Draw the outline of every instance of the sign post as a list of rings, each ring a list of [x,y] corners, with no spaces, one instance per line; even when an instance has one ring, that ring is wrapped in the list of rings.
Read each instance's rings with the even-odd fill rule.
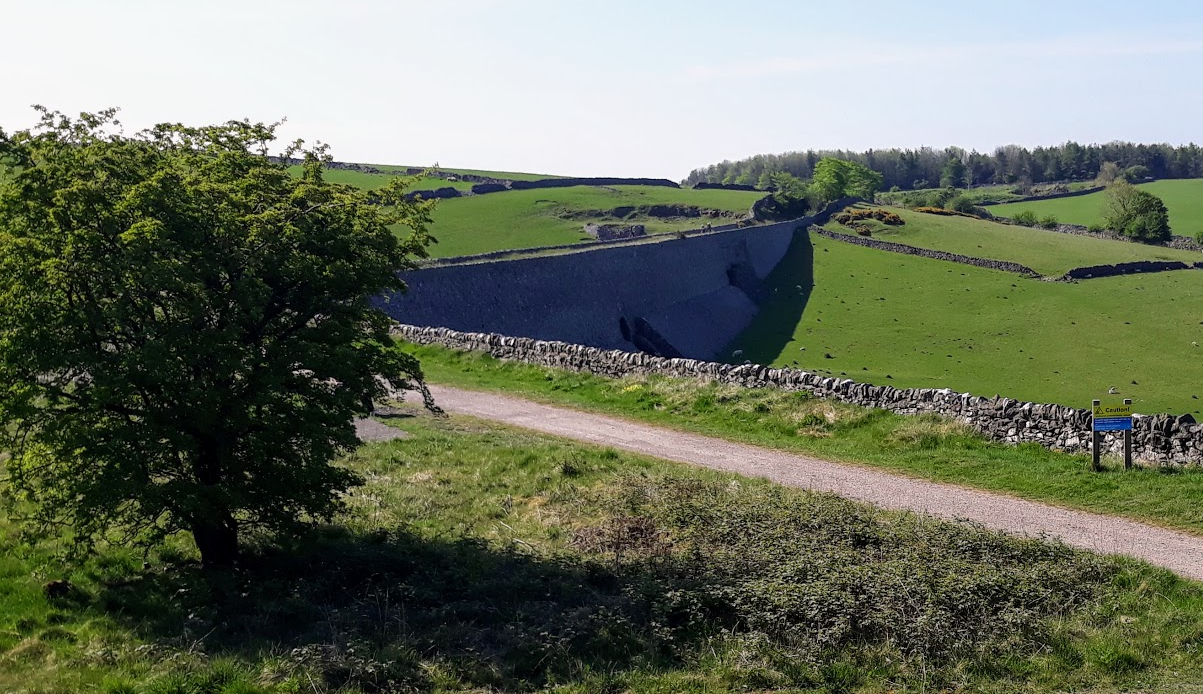
[[[1132,400],[1125,398],[1124,403],[1128,411],[1129,426],[1124,431],[1124,462],[1126,470],[1131,469],[1133,465],[1132,460],[1132,439],[1131,410]]]
[[[1132,465],[1132,399],[1124,399],[1122,404],[1109,402],[1104,404],[1096,398],[1092,403],[1092,431],[1093,435],[1092,466],[1095,471],[1101,470],[1101,449],[1103,437],[1103,432],[1114,431],[1122,431],[1124,436],[1124,461],[1125,469],[1130,469]]]

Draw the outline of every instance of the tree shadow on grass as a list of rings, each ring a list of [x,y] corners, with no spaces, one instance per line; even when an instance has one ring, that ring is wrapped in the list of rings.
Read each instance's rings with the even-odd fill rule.
[[[769,364],[775,361],[793,339],[795,330],[803,315],[814,289],[814,249],[808,229],[798,229],[784,257],[765,280],[770,296],[760,307],[759,312],[747,328],[719,354],[729,355],[740,349],[743,354],[732,361],[750,360],[754,363]]]
[[[433,686],[425,663],[438,662],[461,683],[507,691],[527,690],[590,672],[617,673],[639,664],[670,664],[652,637],[647,615],[622,591],[631,581],[598,563],[535,557],[525,550],[501,551],[473,540],[428,540],[406,532],[359,535],[328,527],[295,546],[265,549],[247,558],[237,571],[208,573],[193,565],[181,565],[106,588],[97,598],[101,608],[148,641],[257,664],[271,657],[286,676],[291,671],[320,676],[331,689],[351,685],[369,692],[405,686],[423,691]]]

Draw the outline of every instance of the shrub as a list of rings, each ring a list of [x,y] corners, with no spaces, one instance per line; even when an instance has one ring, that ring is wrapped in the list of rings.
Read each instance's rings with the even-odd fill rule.
[[[1137,183],[1145,180],[1151,177],[1151,170],[1147,167],[1139,164],[1128,168],[1122,172],[1122,177],[1130,183]]]
[[[950,199],[945,205],[946,209],[965,214],[976,216],[978,209],[970,198],[963,194],[961,194]]]
[[[896,657],[921,659],[939,667],[997,648],[1017,654],[1047,646],[1051,621],[1098,600],[1099,586],[1113,571],[1105,560],[1059,546],[928,521],[884,522],[876,513],[839,498],[792,493],[778,488],[694,480],[626,478],[612,495],[611,506],[640,521],[641,536],[659,541],[640,543],[617,559],[632,567],[659,566],[661,571],[646,571],[640,594],[677,643],[685,643],[703,627],[720,627],[753,635],[798,658],[826,659],[852,648],[884,648]]]
[[[1090,224],[1087,229],[1089,233],[1095,233],[1099,234],[1103,233],[1107,233],[1108,230],[1102,225],[1098,224]]]
[[[976,214],[965,213],[943,207],[931,206],[914,207],[914,211],[929,214],[948,216],[960,216],[972,218],[978,218]]]
[[[1199,230],[1201,231],[1196,232],[1194,236],[1194,240],[1201,245],[1203,245],[1203,230]]]
[[[1044,196],[1049,195],[1062,194],[1070,192],[1069,185],[1059,183],[1037,186],[1032,188],[1031,194],[1037,196]]]
[[[1057,228],[1059,224],[1057,217],[1050,215],[1040,221],[1039,225],[1045,229],[1052,230]]]
[[[1037,226],[1039,219],[1035,212],[1029,210],[1025,210],[1016,214],[1012,217],[1012,221],[1018,225],[1032,227]]]
[[[1171,238],[1168,211],[1162,200],[1156,196],[1121,180],[1116,182],[1108,188],[1107,196],[1106,221],[1110,228],[1135,240],[1146,243],[1157,243],[1167,241]]]
[[[839,224],[847,226],[854,226],[855,222],[871,219],[879,221],[890,226],[897,226],[904,225],[905,221],[895,213],[884,209],[864,209],[848,208],[838,214],[834,218]]]
[[[947,207],[949,201],[958,196],[958,190],[951,187],[946,187],[933,192],[933,199],[935,206],[942,207]]]

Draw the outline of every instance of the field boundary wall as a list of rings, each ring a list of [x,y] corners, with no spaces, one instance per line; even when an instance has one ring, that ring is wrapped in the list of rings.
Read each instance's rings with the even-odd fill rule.
[[[1019,263],[980,258],[923,248],[892,242],[883,241],[866,237],[844,234],[814,226],[812,233],[846,243],[891,252],[963,264],[988,269],[1014,273],[1027,276],[1040,276],[1036,271]]]
[[[618,378],[651,374],[756,388],[772,387],[906,415],[934,414],[966,424],[993,440],[1010,444],[1034,443],[1049,449],[1081,454],[1092,451],[1091,410],[1022,401],[1001,397],[988,398],[946,389],[912,389],[870,384],[788,368],[773,368],[755,364],[737,365],[684,358],[667,358],[621,350],[606,350],[582,345],[486,333],[459,332],[445,328],[397,325],[394,336],[415,344],[437,345],[458,351],[487,353],[499,359]],[[1138,415],[1134,416],[1133,455],[1146,464],[1199,465],[1203,460],[1203,428],[1189,415]],[[1102,449],[1106,454],[1122,455],[1122,437],[1106,433]]]

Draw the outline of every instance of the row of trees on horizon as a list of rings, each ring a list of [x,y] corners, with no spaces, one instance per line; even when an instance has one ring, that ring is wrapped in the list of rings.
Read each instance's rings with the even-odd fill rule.
[[[1084,145],[1067,141],[1060,145],[1030,149],[1015,145],[1001,147],[988,154],[956,147],[870,150],[863,152],[827,150],[755,155],[738,161],[725,161],[692,171],[684,182],[690,186],[701,182],[752,185],[769,188],[773,174],[784,172],[802,179],[810,179],[818,162],[829,157],[858,163],[882,174],[884,189],[917,189],[941,186],[968,187],[984,185],[1096,179],[1106,162],[1113,162],[1124,168],[1143,166],[1153,178],[1203,178],[1203,148],[1197,145],[1141,144],[1124,142]],[[963,180],[947,182],[946,169],[951,159],[964,164]]]

